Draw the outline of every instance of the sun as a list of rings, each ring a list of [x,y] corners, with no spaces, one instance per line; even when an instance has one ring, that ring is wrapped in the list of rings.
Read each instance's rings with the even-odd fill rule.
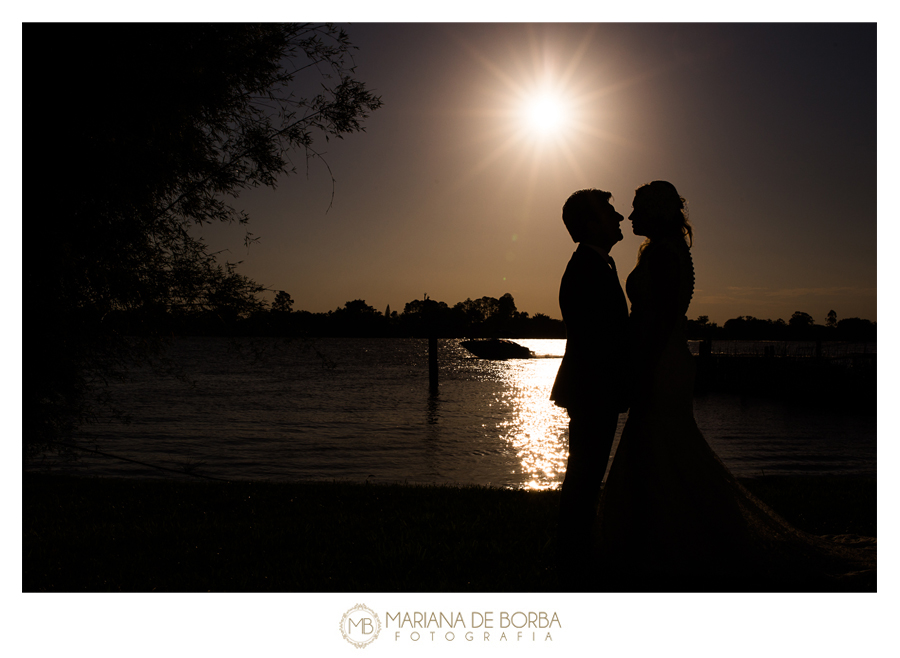
[[[569,38],[574,32],[543,27],[528,31],[527,39],[517,35],[515,40],[498,39],[481,49],[460,38],[460,43],[475,64],[468,74],[471,93],[458,110],[473,129],[459,147],[471,161],[454,183],[454,189],[462,189],[489,172],[501,172],[510,185],[521,186],[524,179],[529,192],[539,189],[538,183],[551,177],[560,183],[570,180],[590,180],[591,174],[585,167],[594,165],[611,143],[627,144],[627,139],[606,129],[606,118],[615,109],[615,94],[621,86],[633,81],[610,81],[596,69],[596,63],[589,57],[594,39],[594,29],[587,29],[580,38]]]
[[[567,121],[567,112],[563,102],[559,98],[546,94],[540,94],[526,100],[523,106],[523,118],[527,128],[539,135],[546,136],[558,133],[563,130]]]

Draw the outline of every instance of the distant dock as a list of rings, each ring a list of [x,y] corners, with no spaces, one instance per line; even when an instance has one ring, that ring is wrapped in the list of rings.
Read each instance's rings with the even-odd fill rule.
[[[877,356],[874,345],[822,343],[796,344],[741,341],[696,341],[691,346],[697,362],[696,393],[725,392],[766,396],[804,403],[820,404],[857,411],[875,411],[877,390]]]

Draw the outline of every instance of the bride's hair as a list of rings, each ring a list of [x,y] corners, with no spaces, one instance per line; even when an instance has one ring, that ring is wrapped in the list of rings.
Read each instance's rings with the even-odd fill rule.
[[[666,234],[676,235],[680,233],[684,238],[688,246],[692,246],[692,228],[688,219],[687,201],[679,195],[674,185],[666,181],[654,181],[637,188],[636,195],[641,197],[657,218],[659,218]],[[642,248],[649,243],[649,238],[642,246]]]

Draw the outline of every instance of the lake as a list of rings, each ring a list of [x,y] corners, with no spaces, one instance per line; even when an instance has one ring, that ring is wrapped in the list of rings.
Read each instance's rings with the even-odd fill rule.
[[[453,339],[439,340],[439,386],[436,396],[429,391],[427,339],[318,339],[312,342],[257,339],[177,338],[169,351],[172,360],[182,364],[189,382],[140,370],[129,381],[110,384],[111,399],[132,418],[130,424],[107,422],[88,426],[80,437],[84,445],[134,460],[226,479],[317,480],[466,484],[535,489],[557,489],[564,477],[568,438],[566,413],[547,399],[565,348],[565,340],[516,340],[534,351],[536,359],[488,361],[473,357]],[[719,394],[695,396],[695,418],[709,443],[736,475],[811,474],[876,474],[876,416],[817,410],[768,399]],[[107,476],[173,477],[159,470],[88,454],[69,467],[79,472]]]

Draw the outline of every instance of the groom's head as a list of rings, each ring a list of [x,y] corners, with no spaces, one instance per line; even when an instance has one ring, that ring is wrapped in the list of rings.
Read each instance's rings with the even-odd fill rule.
[[[584,189],[575,192],[568,198],[563,207],[562,214],[563,221],[573,241],[577,243],[585,242],[608,248],[623,238],[619,226],[623,217],[617,213],[610,203],[611,193],[596,189]]]

